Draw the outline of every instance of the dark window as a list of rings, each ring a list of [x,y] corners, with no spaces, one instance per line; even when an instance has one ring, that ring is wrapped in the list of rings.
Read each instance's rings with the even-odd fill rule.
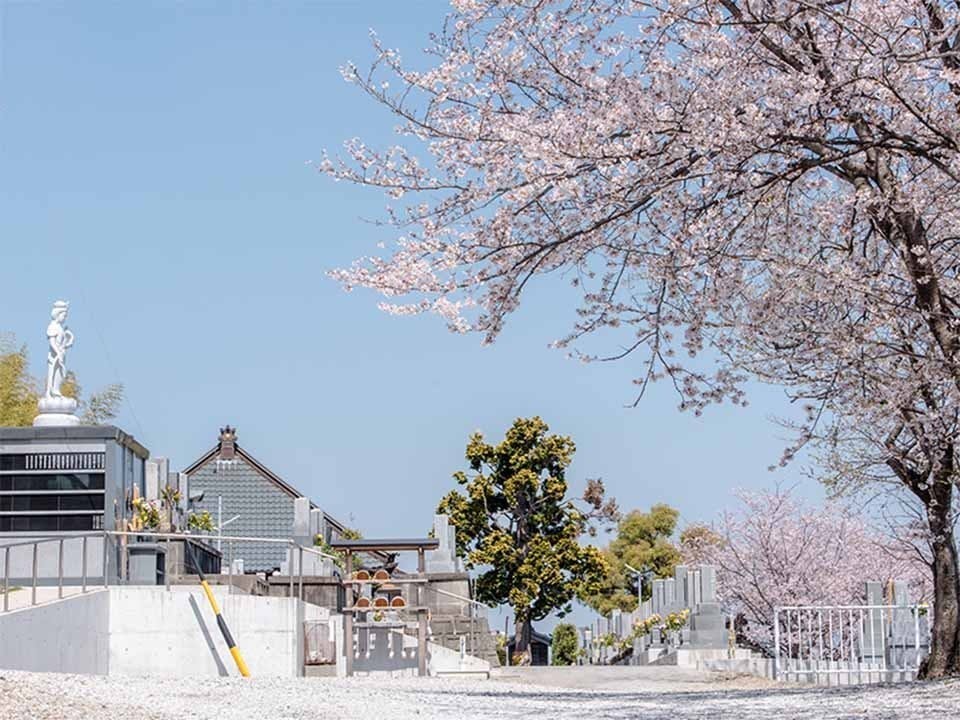
[[[10,516],[0,517],[0,531],[29,531],[33,532],[60,531],[86,531],[102,528],[102,516],[88,515],[78,515],[76,516]]]
[[[56,531],[58,528],[58,518],[55,516],[13,516],[11,529],[14,531]]]
[[[58,508],[58,495],[17,495],[12,497],[13,501],[13,505],[12,509],[15,511],[56,511]]]
[[[22,454],[15,455],[12,454],[8,455],[0,455],[0,471],[24,470],[26,467],[26,456]]]
[[[86,490],[97,490],[104,489],[104,473],[78,473],[77,474],[21,475],[6,476],[2,479],[13,482],[4,486],[0,486],[0,490],[31,491]]]
[[[104,510],[104,494],[99,494],[81,495],[65,495],[59,496],[60,500],[60,510]]]
[[[60,530],[65,531],[77,531],[90,530],[94,529],[94,516],[63,516],[59,518]]]

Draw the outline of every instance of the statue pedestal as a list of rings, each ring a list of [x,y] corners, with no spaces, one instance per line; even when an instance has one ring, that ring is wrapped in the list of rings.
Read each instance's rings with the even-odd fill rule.
[[[33,422],[33,426],[38,427],[63,426],[75,426],[80,424],[80,419],[74,414],[79,406],[75,399],[66,397],[42,397],[37,404],[39,413]]]

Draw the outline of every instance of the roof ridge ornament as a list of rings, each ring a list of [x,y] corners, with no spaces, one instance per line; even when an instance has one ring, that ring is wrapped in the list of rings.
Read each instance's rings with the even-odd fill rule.
[[[235,459],[236,447],[236,428],[228,425],[220,429],[219,440],[219,460],[227,461],[231,461]]]

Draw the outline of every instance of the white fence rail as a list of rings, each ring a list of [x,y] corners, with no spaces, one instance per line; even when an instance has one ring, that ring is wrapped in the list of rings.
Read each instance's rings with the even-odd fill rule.
[[[807,606],[777,607],[774,612],[774,675],[778,680],[831,685],[860,684],[914,679],[929,648],[928,606],[914,605]]]

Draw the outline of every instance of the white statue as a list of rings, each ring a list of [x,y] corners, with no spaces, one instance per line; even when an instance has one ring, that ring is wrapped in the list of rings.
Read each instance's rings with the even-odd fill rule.
[[[74,344],[74,334],[66,327],[66,319],[69,307],[69,302],[59,300],[54,303],[51,313],[52,319],[47,328],[47,335],[49,347],[47,363],[48,363],[45,392],[45,398],[62,398],[61,386],[66,373],[66,351]]]
[[[74,414],[79,404],[75,399],[63,396],[61,388],[66,375],[66,352],[74,343],[74,334],[65,326],[70,303],[60,300],[54,303],[51,313],[51,321],[47,328],[48,352],[45,391],[38,403],[39,415],[34,419],[33,426],[70,426],[79,424],[79,418]]]

